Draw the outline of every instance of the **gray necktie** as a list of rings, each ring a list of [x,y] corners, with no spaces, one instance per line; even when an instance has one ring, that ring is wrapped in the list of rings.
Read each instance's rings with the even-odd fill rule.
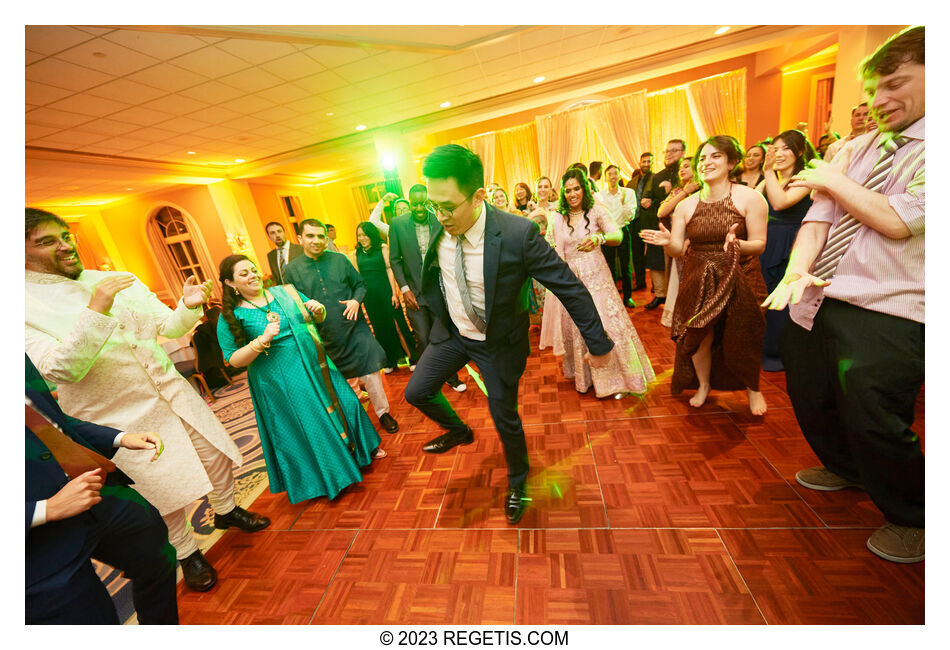
[[[465,273],[463,244],[466,240],[464,235],[457,235],[455,265],[455,274],[464,310],[469,318],[478,330],[483,333],[486,331],[486,325],[484,321],[485,316],[484,312],[475,308],[472,302]]]
[[[284,249],[278,249],[278,263],[280,278],[282,280],[286,264],[285,253]]]
[[[820,255],[813,266],[812,274],[824,280],[831,278],[850,244],[863,224],[849,214],[845,214],[829,234],[828,239]],[[869,174],[864,186],[872,191],[879,192],[884,186],[892,166],[894,155],[900,147],[909,142],[909,138],[897,137],[885,139],[880,145],[884,150],[879,160]]]

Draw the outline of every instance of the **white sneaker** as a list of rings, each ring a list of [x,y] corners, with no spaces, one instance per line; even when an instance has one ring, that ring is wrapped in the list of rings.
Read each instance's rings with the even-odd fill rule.
[[[389,374],[395,371],[393,367],[388,367],[390,368],[383,368],[382,371],[385,374]]]
[[[459,380],[457,384],[453,384],[450,380],[447,383],[457,392],[461,393],[466,391],[467,387],[464,382],[460,381]]]
[[[411,364],[409,367],[409,371],[412,372],[416,369],[416,364]]]

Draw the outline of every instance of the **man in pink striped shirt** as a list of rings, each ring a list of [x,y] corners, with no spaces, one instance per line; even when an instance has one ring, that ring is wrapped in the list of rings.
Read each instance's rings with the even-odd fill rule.
[[[782,344],[788,389],[801,430],[824,466],[800,470],[795,479],[802,485],[815,490],[865,489],[888,522],[868,538],[867,547],[878,556],[895,562],[910,563],[924,560],[924,460],[918,436],[910,428],[914,418],[914,406],[924,379],[924,248],[925,217],[924,148],[924,27],[911,27],[892,37],[861,64],[861,70],[872,113],[880,127],[850,141],[831,164],[819,160],[798,175],[790,186],[815,189],[814,202],[797,237],[783,282],[763,304],[777,310],[790,304],[791,320]]]

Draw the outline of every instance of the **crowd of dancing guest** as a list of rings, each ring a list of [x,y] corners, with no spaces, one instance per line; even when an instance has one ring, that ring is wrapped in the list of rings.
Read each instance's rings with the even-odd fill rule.
[[[218,266],[223,305],[216,332],[224,358],[231,367],[245,368],[270,487],[293,503],[315,498],[338,499],[385,450],[360,397],[362,384],[384,431],[397,432],[382,375],[409,357],[406,401],[445,430],[421,449],[435,455],[474,442],[474,434],[443,393],[444,386],[466,390],[457,373],[474,360],[508,468],[502,508],[509,524],[518,524],[529,506],[528,449],[518,410],[518,388],[531,348],[528,324],[541,318],[540,347],[552,347],[574,389],[598,399],[644,393],[656,377],[632,320],[632,291],[646,290],[645,269],[651,269],[654,298],[647,311],[662,305],[676,351],[670,391],[694,390],[688,404],[701,409],[713,390],[745,390],[752,415],[766,415],[760,370],[783,371],[800,430],[823,464],[797,472],[796,482],[813,490],[864,489],[888,521],[865,541],[871,553],[896,563],[924,560],[924,462],[919,439],[910,428],[923,379],[925,182],[924,147],[924,29],[916,26],[894,36],[861,65],[871,104],[854,107],[849,136],[829,144],[823,161],[801,129],[785,130],[742,149],[731,135],[710,136],[688,159],[684,140],[670,139],[664,152],[664,169],[653,175],[648,151],[624,186],[618,164],[577,163],[530,186],[487,184],[479,156],[455,144],[436,148],[422,164],[428,185],[412,185],[408,200],[388,192],[357,230],[353,259],[334,251],[335,228],[314,219],[302,220],[297,233],[274,221],[263,228],[275,247],[266,257],[275,286],[268,288],[253,258],[230,254]],[[96,577],[90,558],[105,558],[131,578],[134,604],[142,623],[177,623],[174,576],[176,558],[188,588],[202,592],[215,586],[218,574],[198,549],[184,512],[195,499],[208,495],[215,528],[262,531],[271,521],[235,504],[233,466],[243,461],[233,439],[170,362],[157,337],[178,338],[197,324],[214,282],[186,279],[174,310],[164,306],[134,275],[84,270],[67,222],[47,211],[26,208],[26,618],[28,623],[118,622],[108,594]],[[57,382],[58,403],[45,382]]]

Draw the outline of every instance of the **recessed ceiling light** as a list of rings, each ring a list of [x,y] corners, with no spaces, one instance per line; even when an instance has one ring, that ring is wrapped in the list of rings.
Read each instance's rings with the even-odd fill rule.
[[[534,78],[534,83],[540,83],[544,81],[545,79],[545,77],[543,76],[539,76]]]
[[[447,101],[446,101],[442,103],[441,102],[440,107],[446,108],[450,106],[451,106],[451,102]]]
[[[188,155],[195,155],[196,152],[192,151],[188,151],[187,154]]]
[[[363,124],[356,126],[356,130],[359,131],[365,130],[367,128],[366,125],[361,125]]]
[[[134,189],[130,187],[128,187],[124,189],[126,190],[124,191],[131,191]]]
[[[332,112],[327,112],[326,115],[328,116],[332,116],[335,114]]]
[[[238,158],[240,159],[235,159],[234,163],[244,163],[245,161],[245,159],[242,159]]]
[[[730,30],[730,26],[723,26],[718,29],[713,33],[716,35],[720,35],[725,33]]]

